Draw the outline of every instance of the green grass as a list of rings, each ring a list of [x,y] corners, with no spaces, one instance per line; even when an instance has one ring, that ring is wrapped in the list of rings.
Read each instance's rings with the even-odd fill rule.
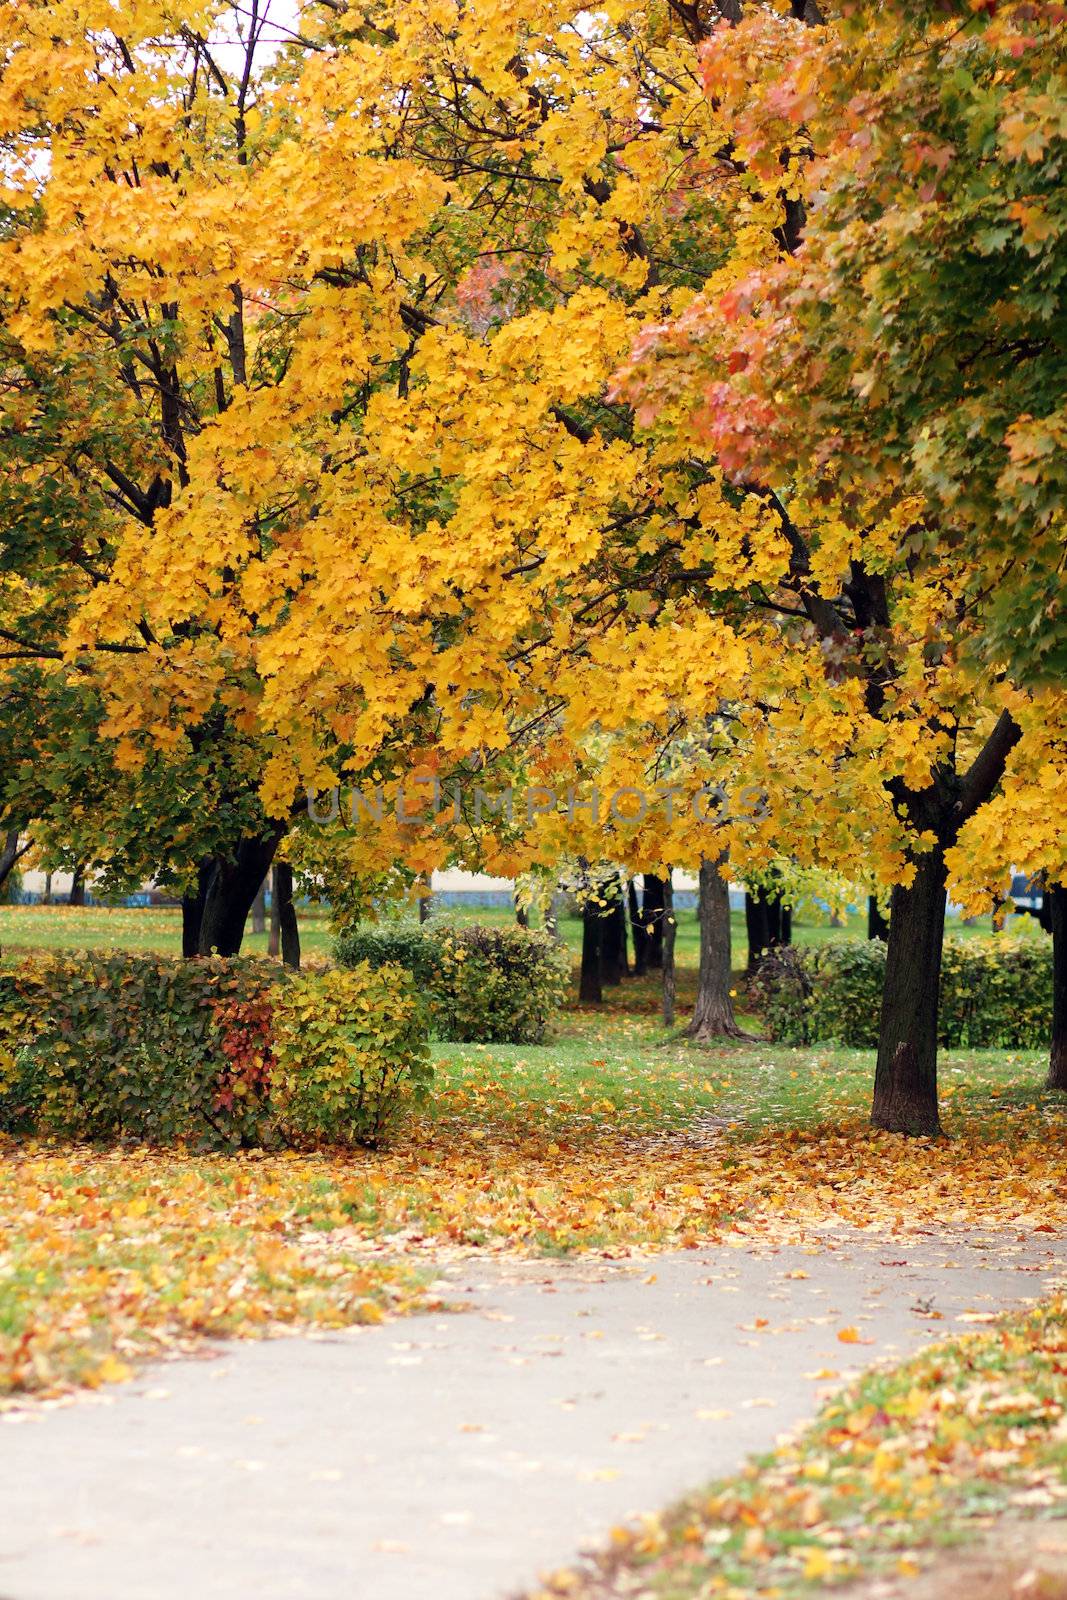
[[[0,905],[0,948],[4,955],[44,950],[103,950],[179,954],[181,949],[181,911],[176,908],[130,908]],[[327,915],[316,910],[302,912],[300,923],[302,951],[310,956],[327,957],[332,943]],[[247,932],[242,952],[249,955],[266,955],[268,935]]]
[[[176,908],[130,908],[0,905],[0,951],[13,953],[40,950],[86,949],[149,951],[178,954],[181,947],[181,912]],[[842,927],[807,915],[794,920],[794,941],[803,946],[866,937],[865,918],[855,917]],[[328,958],[333,942],[327,913],[317,906],[299,909],[302,952],[315,959]],[[699,952],[699,931],[694,908],[677,911],[676,958],[680,967],[695,966]],[[440,907],[437,914],[452,920],[510,927],[514,922],[514,912],[507,906]],[[736,910],[731,917],[735,969],[743,969],[747,953],[744,914]],[[576,954],[581,949],[582,925],[579,918],[562,918],[559,930],[568,947]],[[989,921],[967,927],[956,918],[949,918],[949,935],[970,937],[990,933]],[[243,951],[250,955],[266,955],[267,935],[248,932]],[[1031,917],[1012,918],[1012,933],[1027,935],[1041,932]]]
[[[726,1119],[734,1137],[747,1138],[769,1131],[814,1129],[832,1124],[852,1124],[869,1111],[875,1052],[826,1046],[788,1047],[756,1039],[695,1046],[660,1026],[656,980],[650,976],[609,989],[606,1009],[574,1008],[565,1013],[552,1038],[541,1046],[435,1044],[432,1048],[438,1092],[471,1088],[492,1079],[495,1114],[523,1121],[534,1118],[548,1126],[565,1124],[584,1099],[614,1105],[634,1128],[683,1126],[708,1113]],[[1047,1062],[1042,1051],[942,1050],[939,1073],[946,1131],[965,1123],[993,1141],[1010,1138],[1020,1119],[1062,1127],[1063,1097],[1042,1088]],[[683,970],[680,983],[681,1021],[695,983],[693,969]],[[741,1024],[758,1031],[758,1019],[740,1010]]]

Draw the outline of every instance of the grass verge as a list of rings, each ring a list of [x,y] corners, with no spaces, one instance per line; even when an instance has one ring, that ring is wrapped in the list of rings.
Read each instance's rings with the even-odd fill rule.
[[[567,1595],[577,1600],[797,1600],[861,1578],[916,1578],[944,1550],[977,1541],[1004,1517],[1061,1518],[1067,1515],[1067,1421],[1064,1410],[1067,1363],[1067,1302],[1061,1297],[1038,1309],[929,1350],[895,1369],[874,1371],[827,1404],[813,1426],[732,1478],[714,1483],[637,1526],[616,1528],[610,1546],[589,1570],[554,1573],[531,1600]]]

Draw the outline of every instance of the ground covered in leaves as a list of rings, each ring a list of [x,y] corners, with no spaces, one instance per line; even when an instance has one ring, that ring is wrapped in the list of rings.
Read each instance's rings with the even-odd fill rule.
[[[872,1061],[862,1052],[791,1050],[750,1043],[703,1050],[665,1039],[651,1016],[621,1010],[569,1015],[562,1037],[538,1048],[439,1046],[434,1106],[406,1127],[391,1149],[379,1153],[213,1157],[143,1151],[4,1146],[0,1156],[0,1395],[124,1378],[134,1360],[214,1335],[260,1335],[293,1326],[359,1323],[419,1306],[441,1253],[474,1249],[549,1254],[588,1250],[617,1254],[708,1242],[817,1241],[828,1230],[845,1226],[890,1233],[932,1226],[982,1228],[1010,1237],[1067,1229],[1067,1173],[1062,1160],[1067,1105],[1040,1090],[1041,1063],[1035,1055],[947,1055],[942,1065],[947,1139],[933,1143],[871,1133],[865,1125]]]
[[[733,1478],[714,1484],[637,1527],[618,1528],[593,1572],[561,1571],[534,1600],[566,1595],[581,1600],[784,1600],[864,1577],[863,1596],[908,1592],[900,1583],[928,1572],[945,1596],[969,1593],[956,1585],[951,1562],[937,1560],[940,1551],[977,1543],[1021,1516],[1036,1521],[1067,1516],[1067,1300],[1063,1299],[927,1351],[896,1369],[873,1371],[825,1407],[815,1425]],[[989,1595],[1049,1597],[1063,1593],[1064,1562],[1038,1563],[1039,1529],[1028,1533],[1034,1560],[1016,1561],[1008,1582],[1008,1550],[1004,1549],[999,1589],[994,1565]]]

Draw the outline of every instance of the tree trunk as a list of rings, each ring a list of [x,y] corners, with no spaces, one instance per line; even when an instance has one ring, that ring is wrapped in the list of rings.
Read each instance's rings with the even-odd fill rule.
[[[758,905],[757,924],[763,943],[757,947],[761,952],[791,943],[791,910],[785,903],[782,894],[760,887],[752,897]],[[746,901],[746,928],[747,924],[747,905]],[[750,946],[750,964],[752,959]]]
[[[301,964],[301,952],[299,930],[293,892],[293,869],[289,862],[278,862],[275,867],[275,885],[278,907],[281,953],[284,965],[298,971]]]
[[[895,806],[938,840],[933,849],[915,859],[915,876],[910,887],[895,886],[891,897],[885,980],[881,1010],[872,1120],[874,1126],[905,1133],[934,1135],[940,1133],[937,1097],[938,1005],[946,907],[945,850],[956,842],[961,828],[993,794],[1003,778],[1009,756],[1023,734],[1011,714],[1004,710],[966,772],[942,774],[925,790],[917,794],[890,782]]]
[[[555,940],[559,941],[561,937],[559,930],[559,921],[563,904],[563,896],[557,888],[551,896],[545,916],[545,930]]]
[[[2,849],[0,849],[0,887],[4,883],[16,864],[19,854],[19,830],[15,828],[7,831]]]
[[[636,886],[633,879],[629,878],[627,882],[627,901],[633,948],[633,976],[643,976],[647,970],[648,960],[648,936],[642,921],[638,902]]]
[[[529,926],[529,919],[528,910],[521,900],[517,889],[514,895],[514,902],[517,926],[526,930]]]
[[[7,831],[2,848],[0,848],[0,896],[4,896],[7,884],[11,874],[20,859],[28,850],[32,841],[28,839],[20,848],[19,841],[19,828],[14,828]]]
[[[613,911],[621,977],[630,977],[627,929],[628,919],[625,882],[621,876],[617,880],[617,896]]]
[[[1051,934],[1053,930],[1052,916],[1054,889],[1046,884],[1041,895],[1041,902],[1038,912],[1038,920],[1041,927],[1045,932]]]
[[[877,896],[871,895],[868,899],[868,940],[879,939],[887,941],[889,925],[880,908]]]
[[[601,941],[601,971],[603,984],[616,985],[628,974],[626,951],[625,924],[626,920],[621,881],[617,877],[608,887],[609,906],[602,918]]]
[[[278,882],[278,863],[274,863],[271,870],[271,898],[267,953],[271,958],[276,958],[280,955],[281,941],[280,898]]]
[[[272,833],[262,838],[242,838],[232,857],[215,861],[205,893],[199,932],[198,953],[204,955],[215,953],[228,958],[240,952],[249,911],[274,856],[281,834]]]
[[[71,887],[68,899],[68,904],[73,907],[85,907],[85,864],[80,862],[75,865],[72,877]]]
[[[885,981],[882,1001],[872,1117],[873,1126],[896,1132],[936,1135],[940,1133],[937,1093],[937,1040],[939,988],[946,908],[946,872],[943,846],[938,845],[917,859],[915,877],[910,887],[894,886],[891,902]]]
[[[642,913],[648,942],[647,951],[647,967],[658,970],[662,967],[664,930],[663,919],[665,900],[665,881],[656,874],[644,873],[643,878]]]
[[[52,891],[53,874],[51,870],[47,870],[45,877],[45,882],[42,900],[43,905],[51,906],[53,898]]]
[[[266,931],[266,909],[265,900],[268,877],[265,877],[258,890],[251,908],[251,930],[253,934],[260,935]]]
[[[198,866],[196,891],[182,896],[182,958],[191,959],[200,954],[200,932],[207,889],[215,869],[215,860],[209,857]]]
[[[1050,903],[1053,958],[1053,1000],[1050,1063],[1047,1085],[1050,1089],[1067,1090],[1067,886],[1060,885],[1045,890],[1045,897]]]
[[[701,859],[699,874],[700,956],[697,995],[693,1015],[686,1032],[689,1038],[702,1042],[722,1037],[744,1037],[734,1018],[730,990],[732,977],[731,958],[731,931],[728,883],[719,870],[727,858],[721,855],[717,860]]]
[[[767,905],[762,895],[746,890],[745,895],[745,912],[748,953],[747,964],[747,972],[750,977],[756,972],[763,952],[769,947],[770,939],[767,917]]]
[[[418,880],[419,892],[418,906],[419,910],[419,923],[423,924],[430,919],[432,908],[431,877],[429,873],[421,873]]]
[[[673,1027],[676,1019],[676,989],[675,944],[677,925],[674,911],[672,874],[669,870],[663,882],[663,937],[661,966],[662,970],[662,1011],[665,1028]]]
[[[602,991],[601,954],[603,923],[598,903],[590,896],[583,906],[583,930],[579,994],[579,1002],[587,1004],[601,1004],[603,997]]]

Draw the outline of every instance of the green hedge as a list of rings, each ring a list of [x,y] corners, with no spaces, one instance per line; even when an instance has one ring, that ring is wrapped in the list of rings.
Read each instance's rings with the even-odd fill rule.
[[[154,1144],[184,1143],[211,1148],[331,1141],[375,1144],[412,1099],[424,1094],[428,1080],[425,1013],[411,977],[398,966],[374,972],[365,964],[347,972],[293,978],[274,964],[214,959],[179,961],[153,955],[93,954],[36,958],[0,976],[0,1131],[89,1139],[127,1137]]]
[[[342,968],[352,968],[364,961],[375,970],[391,963],[404,967],[422,985],[429,985],[438,976],[441,960],[440,942],[428,931],[430,925],[406,922],[357,924],[338,933],[334,942],[334,958]]]
[[[403,924],[366,925],[341,933],[335,943],[335,959],[343,966],[360,959],[375,967],[392,960],[405,965],[426,995],[435,1033],[443,1040],[462,1042],[538,1043],[566,997],[571,964],[564,950],[546,933],[515,928],[452,924],[441,921],[423,925]]]
[[[939,1012],[939,1041],[945,1047],[998,1048],[1045,1048],[1050,1035],[1052,1002],[1052,956],[1050,940],[1013,940],[1003,935],[983,939],[945,940]],[[887,948],[880,939],[811,947],[787,947],[764,958],[754,984],[772,1039],[786,1043],[835,1042],[859,1048],[876,1047]]]

